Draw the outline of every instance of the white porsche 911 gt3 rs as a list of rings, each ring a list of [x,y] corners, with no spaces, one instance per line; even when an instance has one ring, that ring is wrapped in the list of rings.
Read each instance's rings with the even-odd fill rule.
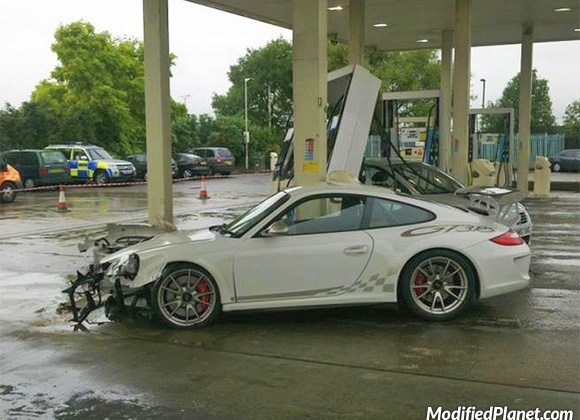
[[[429,320],[444,320],[456,316],[475,299],[485,298],[525,288],[529,281],[530,250],[521,238],[506,227],[472,212],[396,194],[382,188],[348,184],[325,183],[311,187],[295,187],[277,193],[228,224],[203,230],[165,234],[107,256],[100,261],[100,290],[108,289],[116,301],[148,306],[169,326],[185,328],[206,326],[221,312],[277,308],[301,308],[331,305],[375,304],[401,301],[419,316]]]

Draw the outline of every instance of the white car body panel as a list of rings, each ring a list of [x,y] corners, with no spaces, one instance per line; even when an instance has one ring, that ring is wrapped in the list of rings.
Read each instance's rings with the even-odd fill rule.
[[[294,188],[290,194],[290,199],[238,239],[207,230],[164,234],[106,257],[100,263],[110,263],[109,271],[135,253],[140,257],[140,268],[135,280],[122,279],[122,285],[131,291],[158,281],[167,263],[186,262],[198,265],[210,273],[217,283],[224,311],[389,302],[397,302],[397,285],[404,266],[412,257],[425,250],[440,248],[458,251],[471,261],[479,277],[480,287],[479,297],[484,298],[525,288],[529,282],[530,251],[527,245],[503,246],[492,243],[491,239],[506,232],[507,228],[486,218],[444,205],[395,194],[383,188],[352,185],[335,185],[326,183],[316,187]],[[418,224],[332,233],[274,237],[254,237],[278,216],[298,201],[308,196],[329,193],[346,193],[386,199],[416,206],[432,212],[437,216],[435,220]],[[354,246],[360,253],[345,256],[345,250]]]

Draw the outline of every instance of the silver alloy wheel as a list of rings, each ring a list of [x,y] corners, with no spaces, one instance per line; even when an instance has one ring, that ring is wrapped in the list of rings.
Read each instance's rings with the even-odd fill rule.
[[[181,327],[190,327],[203,322],[212,314],[217,303],[217,294],[213,282],[209,280],[205,274],[195,269],[181,269],[166,276],[161,282],[158,288],[157,297],[157,306],[163,317],[169,322]]]
[[[553,172],[559,172],[563,169],[562,168],[560,164],[556,162],[556,163],[553,164],[552,168]]]
[[[3,185],[1,190],[0,191],[1,201],[8,203],[14,201],[16,195],[16,191],[15,187],[11,184],[9,183],[5,183],[7,184]]]
[[[105,171],[100,171],[96,174],[95,178],[95,182],[100,185],[106,184],[108,181],[108,176]]]
[[[445,257],[433,257],[427,259],[415,268],[412,274],[410,285],[411,289],[411,295],[416,305],[422,310],[430,314],[438,315],[451,313],[461,307],[467,297],[469,284],[467,275],[463,267],[451,258]]]
[[[29,188],[33,188],[35,187],[35,183],[34,180],[30,179],[29,179],[25,181],[25,187],[31,189]]]
[[[186,178],[192,178],[194,176],[192,170],[190,169],[185,169],[183,173],[183,176]]]

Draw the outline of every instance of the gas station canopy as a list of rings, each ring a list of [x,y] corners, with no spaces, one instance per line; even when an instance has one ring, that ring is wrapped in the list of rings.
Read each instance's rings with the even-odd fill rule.
[[[548,42],[580,39],[580,12],[578,0],[472,0],[472,46],[519,44],[521,40],[521,25],[528,22],[534,26],[534,42]],[[387,51],[441,48],[441,31],[454,28],[455,16],[455,0],[365,0],[365,46]],[[292,29],[292,0],[189,0],[196,3],[286,28]],[[344,41],[348,39],[348,0],[329,0],[328,29],[329,38]]]

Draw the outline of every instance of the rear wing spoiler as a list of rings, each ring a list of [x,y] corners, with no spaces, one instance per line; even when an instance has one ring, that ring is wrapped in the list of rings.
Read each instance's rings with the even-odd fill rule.
[[[491,187],[472,186],[470,187],[462,188],[455,191],[456,196],[469,198],[470,203],[469,208],[477,212],[483,212],[489,215],[494,215],[498,216],[502,211],[520,202],[527,196],[527,192],[525,192],[509,188]]]

